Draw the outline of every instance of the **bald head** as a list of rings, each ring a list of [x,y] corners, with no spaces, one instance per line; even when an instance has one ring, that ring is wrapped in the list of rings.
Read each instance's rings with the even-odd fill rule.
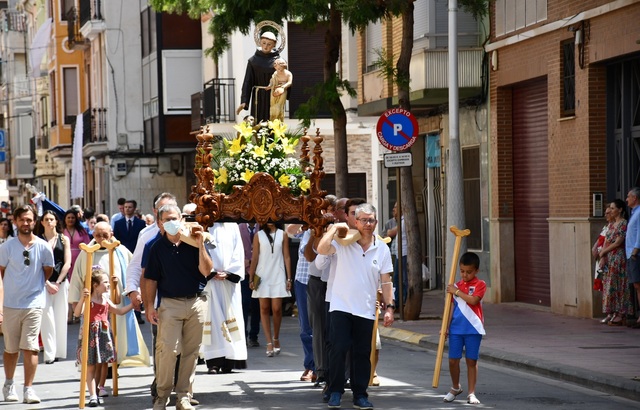
[[[104,240],[109,240],[112,236],[112,230],[111,225],[107,222],[98,222],[94,227],[93,236],[96,242],[96,243],[100,244]]]

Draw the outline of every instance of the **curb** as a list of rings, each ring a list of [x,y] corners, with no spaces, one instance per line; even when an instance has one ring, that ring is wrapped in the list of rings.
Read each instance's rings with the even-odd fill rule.
[[[640,382],[619,377],[588,371],[578,367],[561,365],[551,362],[488,348],[482,348],[480,356],[482,360],[488,362],[572,383],[595,390],[636,401],[640,401]],[[439,340],[438,336],[426,335],[402,329],[379,327],[381,337],[419,346],[428,350],[437,352]]]

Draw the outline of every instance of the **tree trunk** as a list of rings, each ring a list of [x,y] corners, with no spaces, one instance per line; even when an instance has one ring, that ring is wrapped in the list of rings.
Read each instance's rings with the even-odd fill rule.
[[[336,85],[337,72],[336,68],[338,61],[341,43],[342,25],[342,14],[336,9],[335,2],[331,2],[329,28],[325,35],[324,82],[331,85],[337,89],[331,91],[331,95],[336,96],[329,98],[329,108],[332,114],[334,134],[335,166],[335,195],[339,198],[347,196],[348,158],[347,143],[347,134],[346,130],[347,120],[346,112],[340,99]]]
[[[404,320],[418,320],[421,311],[423,291],[422,274],[422,249],[419,225],[417,221],[417,213],[413,182],[412,167],[401,167],[401,177],[402,213],[405,219],[405,226],[407,237],[408,249],[403,249],[407,256],[407,274],[408,280],[407,299],[404,309]],[[411,0],[402,15],[402,36],[401,49],[396,66],[399,78],[409,78],[409,69],[413,45],[414,6]],[[399,107],[411,111],[409,83],[401,80],[398,85]],[[412,155],[421,155],[421,152],[412,152]]]

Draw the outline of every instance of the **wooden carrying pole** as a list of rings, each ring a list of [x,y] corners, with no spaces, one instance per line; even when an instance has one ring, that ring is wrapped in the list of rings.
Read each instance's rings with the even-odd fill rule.
[[[432,385],[433,389],[438,387],[446,334],[448,329],[451,312],[452,301],[453,301],[452,297],[449,293],[445,292],[445,302],[441,328],[434,372]],[[462,238],[470,234],[470,230],[459,230],[456,226],[451,226],[450,230],[455,236],[455,244],[452,259],[448,284],[454,284],[455,280],[458,261]]]
[[[82,333],[81,358],[81,375],[79,393],[79,408],[84,410],[85,404],[86,381],[87,375],[88,349],[89,336],[91,292],[91,273],[93,261],[93,253],[101,247],[98,243],[91,246],[81,243],[79,248],[87,253],[84,286],[84,287],[89,290],[89,295],[84,298],[83,320]]]
[[[378,325],[380,309],[381,294],[377,291],[377,297],[375,317],[373,329],[372,333],[371,346],[370,360],[371,366],[369,384],[367,385],[371,386],[372,385],[375,372],[376,360],[375,361],[376,355],[376,344]]]
[[[110,296],[111,301],[116,305],[116,290],[113,281],[115,275],[114,262],[114,249],[121,244],[118,240],[114,240],[114,243],[104,239],[101,243],[102,247],[107,249],[109,254],[109,268],[111,285]],[[117,363],[116,359],[112,364],[112,396],[118,396],[118,384]],[[110,317],[113,336],[113,345],[117,356],[117,335],[116,314],[112,312]]]

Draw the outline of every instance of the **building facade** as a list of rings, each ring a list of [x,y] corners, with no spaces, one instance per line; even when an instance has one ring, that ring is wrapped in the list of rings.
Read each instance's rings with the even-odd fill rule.
[[[629,188],[639,185],[638,138],[640,134],[640,24],[640,2],[631,0],[602,1],[536,0],[519,1],[497,0],[491,7],[491,40],[486,49],[491,56],[490,92],[491,232],[492,300],[497,301],[518,301],[550,307],[552,311],[572,316],[591,317],[601,313],[601,294],[592,290],[593,262],[591,247],[603,225],[603,207],[616,198],[624,199]]]

